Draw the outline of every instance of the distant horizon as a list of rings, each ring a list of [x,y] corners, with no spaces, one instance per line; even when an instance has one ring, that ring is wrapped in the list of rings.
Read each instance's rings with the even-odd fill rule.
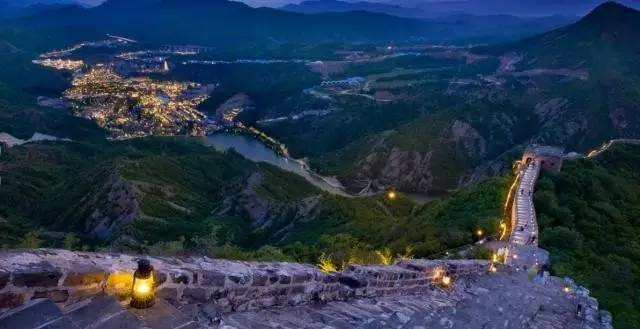
[[[524,17],[530,16],[535,17],[559,15],[564,16],[583,16],[598,5],[608,0],[570,0],[559,3],[552,0],[538,1],[531,0],[527,1],[520,0],[504,1],[487,0],[481,3],[476,0],[333,0],[345,2],[362,2],[381,3],[399,5],[403,7],[420,9],[434,16],[442,16],[456,13],[485,16],[490,15],[510,15]],[[109,0],[0,0],[11,4],[24,6],[39,3],[76,3],[89,7],[99,5]],[[228,0],[244,3],[252,7],[262,7],[279,8],[291,4],[299,4],[306,1],[319,1],[317,0]],[[640,10],[640,0],[618,0],[614,1]]]

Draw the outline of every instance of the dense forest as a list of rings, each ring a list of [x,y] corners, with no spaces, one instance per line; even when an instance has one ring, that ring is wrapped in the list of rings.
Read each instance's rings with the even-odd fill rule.
[[[605,308],[613,312],[616,328],[640,328],[640,243],[640,146],[617,146],[595,159],[587,159],[565,163],[562,174],[555,176],[544,176],[539,182],[535,200],[541,232],[542,247],[550,251],[553,274],[560,276],[570,276],[580,283],[586,285]]]

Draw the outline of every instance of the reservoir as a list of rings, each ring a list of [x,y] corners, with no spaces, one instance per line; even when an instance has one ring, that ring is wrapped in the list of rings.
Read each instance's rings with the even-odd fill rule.
[[[337,179],[330,177],[323,177],[308,169],[304,161],[285,157],[279,155],[260,141],[249,136],[230,133],[217,133],[204,138],[204,144],[222,152],[232,149],[244,157],[254,162],[264,162],[301,176],[315,186],[327,192],[347,197],[351,197]]]

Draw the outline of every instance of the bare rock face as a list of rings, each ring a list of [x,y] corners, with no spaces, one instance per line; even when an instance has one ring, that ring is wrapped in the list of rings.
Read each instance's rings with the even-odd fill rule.
[[[114,232],[118,228],[133,222],[141,213],[138,201],[136,197],[136,191],[135,187],[116,172],[110,175],[105,184],[100,191],[94,198],[94,204],[98,205],[92,213],[86,223],[86,231],[96,237],[104,239],[111,236]]]

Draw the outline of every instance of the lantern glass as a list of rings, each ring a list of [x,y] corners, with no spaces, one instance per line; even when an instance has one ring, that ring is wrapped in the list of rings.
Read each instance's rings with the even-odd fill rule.
[[[153,267],[150,264],[148,260],[140,260],[138,263],[138,268],[134,273],[133,283],[131,297],[131,306],[135,308],[147,308],[153,305],[155,300]]]

